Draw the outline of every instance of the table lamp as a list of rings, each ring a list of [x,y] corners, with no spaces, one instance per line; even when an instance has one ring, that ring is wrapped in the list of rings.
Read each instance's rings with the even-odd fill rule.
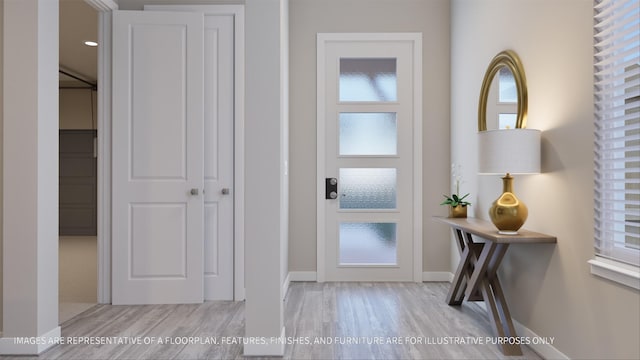
[[[540,130],[516,128],[518,129],[492,130],[479,132],[479,146],[478,150],[479,164],[478,170],[479,174],[507,174],[503,178],[503,194],[494,201],[489,211],[490,218],[501,234],[515,235],[526,220],[528,214],[528,210],[525,204],[513,194],[513,178],[510,174],[531,174],[540,172]]]

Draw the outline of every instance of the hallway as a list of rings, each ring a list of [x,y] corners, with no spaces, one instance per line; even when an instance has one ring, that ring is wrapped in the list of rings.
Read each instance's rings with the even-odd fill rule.
[[[284,359],[480,359],[519,359],[503,356],[496,345],[486,343],[488,337],[494,337],[485,313],[475,304],[464,303],[461,307],[448,306],[444,301],[449,283],[309,283],[297,282],[291,284],[285,303],[286,347]],[[60,345],[36,357],[21,357],[13,359],[241,359],[244,331],[244,302],[208,302],[195,305],[97,306],[62,324],[62,337],[78,342],[104,342],[108,339],[121,344],[101,345]],[[530,348],[523,347],[524,359],[540,359]],[[481,340],[482,344],[451,344],[456,341],[473,342],[473,338]],[[409,342],[427,342],[427,344],[409,344]],[[138,341],[142,344],[131,344]]]

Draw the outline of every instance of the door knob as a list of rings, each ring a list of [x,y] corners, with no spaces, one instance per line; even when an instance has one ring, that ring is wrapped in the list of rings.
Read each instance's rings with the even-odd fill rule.
[[[196,195],[200,194],[199,193],[199,190],[197,188],[193,188],[190,190],[190,194],[195,196]]]
[[[330,191],[329,198],[332,199],[336,199],[337,197],[337,192],[333,191],[331,193]]]
[[[222,195],[226,195],[230,194],[230,189],[228,188],[223,188],[221,191]]]

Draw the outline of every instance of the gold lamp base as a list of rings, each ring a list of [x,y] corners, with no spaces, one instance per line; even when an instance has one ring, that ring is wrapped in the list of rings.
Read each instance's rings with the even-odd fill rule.
[[[493,223],[498,229],[500,234],[511,235],[516,235],[526,220],[528,215],[528,210],[525,204],[516,197],[512,190],[513,177],[508,172],[504,178],[503,176],[503,194],[497,199],[493,203],[489,211],[490,218]]]

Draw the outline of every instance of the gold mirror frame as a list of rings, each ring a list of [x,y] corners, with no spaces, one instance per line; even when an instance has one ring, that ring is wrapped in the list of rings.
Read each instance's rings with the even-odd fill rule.
[[[501,52],[494,57],[489,65],[484,77],[480,94],[478,114],[478,131],[487,131],[486,115],[487,101],[490,87],[494,77],[502,67],[506,67],[510,69],[514,77],[517,91],[517,113],[516,128],[526,128],[527,112],[527,92],[526,79],[523,66],[517,54],[512,50],[506,50]]]

